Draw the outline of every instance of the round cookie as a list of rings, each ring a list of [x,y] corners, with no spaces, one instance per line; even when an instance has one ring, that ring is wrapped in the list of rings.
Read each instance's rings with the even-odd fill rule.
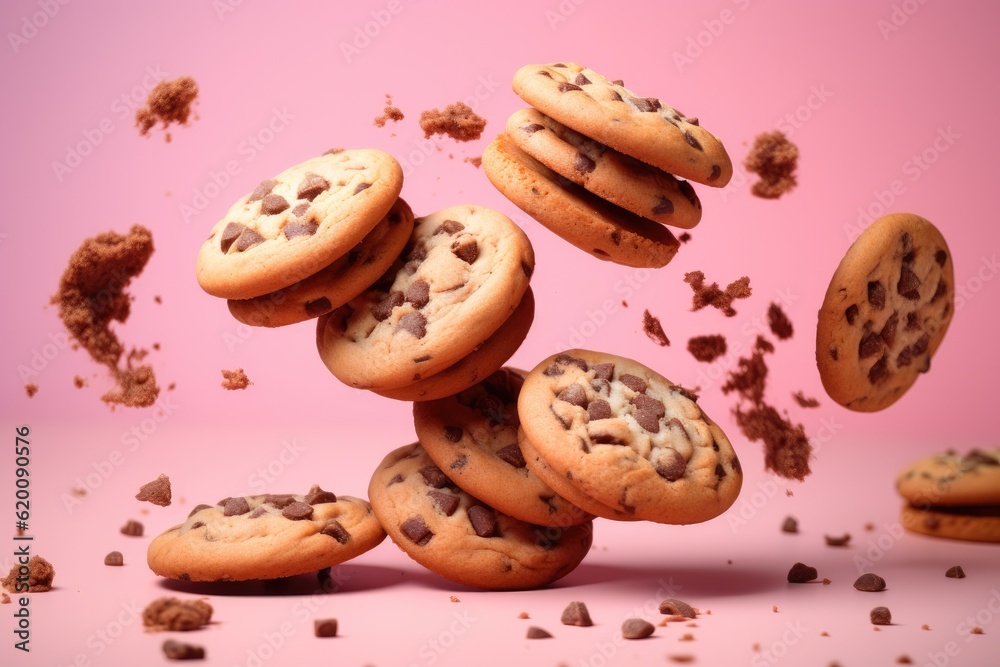
[[[901,523],[907,530],[926,535],[943,538],[982,542],[1000,543],[1000,504],[989,507],[951,508],[942,507],[921,509],[908,504],[903,507],[901,514]]]
[[[239,321],[252,326],[275,327],[293,324],[323,315],[351,300],[378,280],[401,253],[412,231],[414,217],[411,209],[402,199],[398,199],[386,216],[369,232],[359,244],[318,272],[286,288],[251,299],[229,300],[228,307],[232,315]]]
[[[602,199],[560,176],[520,150],[508,135],[500,133],[482,154],[482,168],[495,187],[516,205],[567,242],[599,259],[637,268],[658,268],[670,263],[681,245],[665,226],[633,214]]]
[[[470,387],[499,369],[518,349],[526,337],[533,321],[535,304],[532,291],[529,286],[515,310],[503,325],[476,349],[453,365],[440,372],[410,385],[395,389],[374,392],[385,397],[405,401],[431,401],[450,396]]]
[[[170,528],[151,542],[147,552],[147,563],[154,573],[168,578],[203,582],[272,579],[313,572],[347,561],[376,546],[386,537],[367,501],[349,496],[336,496],[314,485],[306,495],[284,494],[227,498],[214,505],[197,505],[182,524]]]
[[[374,149],[332,151],[308,160],[262,182],[250,193],[239,199],[214,227],[197,255],[196,273],[199,284],[210,295],[230,299],[248,299],[285,288],[317,272],[356,246],[388,212],[397,199],[402,186],[402,168],[390,154]]]
[[[570,350],[546,359],[527,375],[517,404],[524,434],[552,469],[594,500],[640,519],[673,524],[697,523],[714,518],[730,507],[738,496],[742,483],[741,465],[726,435],[700,408],[691,393],[635,361],[623,357],[584,350]]]
[[[548,528],[519,521],[494,510],[455,486],[433,462],[418,443],[397,449],[387,455],[374,473],[369,488],[373,510],[392,540],[410,557],[428,569],[447,579],[464,585],[493,590],[529,589],[544,586],[568,574],[582,561],[592,544],[592,522],[565,528]]]
[[[508,368],[502,368],[472,387],[451,396],[434,401],[415,403],[413,411],[416,434],[428,456],[462,489],[501,512],[517,519],[539,525],[562,527],[586,523],[592,517],[557,494],[540,480],[527,466],[518,443],[517,399],[523,379],[524,372]]]
[[[318,319],[316,344],[327,368],[344,383],[357,388],[385,390],[409,385],[440,372],[462,359],[497,331],[520,303],[535,264],[531,243],[521,229],[506,216],[481,206],[454,206],[416,220],[410,242],[398,269],[348,304]]]
[[[556,63],[527,65],[519,69],[513,77],[513,91],[544,114],[577,131],[617,150],[687,180],[717,187],[726,186],[732,177],[732,162],[721,142],[701,126],[696,118],[688,117],[657,99],[639,97],[624,87],[621,81],[610,81],[602,75],[575,63]]]
[[[965,455],[951,452],[926,456],[914,462],[899,474],[896,480],[896,488],[899,494],[912,505],[917,508],[968,506],[1000,506],[1000,448],[972,449]]]
[[[843,406],[856,411],[869,412],[884,409],[900,398],[915,381],[919,374],[929,369],[931,359],[940,344],[954,314],[954,283],[952,259],[944,238],[932,223],[914,214],[894,213],[875,220],[852,244],[833,276],[818,315],[816,346],[816,360],[823,386],[831,398]]]
[[[600,197],[639,216],[664,224],[687,229],[695,227],[701,219],[702,206],[693,188],[687,181],[677,179],[672,175],[612,149],[569,128],[533,108],[518,110],[507,120],[506,133],[520,149],[555,172]]]

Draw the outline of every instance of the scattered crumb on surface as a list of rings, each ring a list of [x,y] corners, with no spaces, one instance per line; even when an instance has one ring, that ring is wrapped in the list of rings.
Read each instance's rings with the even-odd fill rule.
[[[830,636],[828,632],[826,631],[821,631],[819,636],[828,637]]]
[[[549,632],[537,626],[529,626],[526,633],[526,639],[538,639],[551,638],[552,636]]]
[[[205,650],[203,646],[176,641],[168,638],[162,645],[161,649],[165,657],[169,660],[201,660],[205,658]]]
[[[87,489],[83,487],[75,487],[70,491],[74,496],[81,497],[85,497],[88,493]]]
[[[338,621],[334,618],[328,618],[324,619],[314,619],[314,636],[322,638],[333,637],[337,637],[338,627]]]
[[[450,598],[449,598],[452,603],[456,603],[460,602],[460,600],[457,596],[453,595],[451,595]]]
[[[829,585],[833,582],[828,578],[823,578],[822,583],[824,585]]]
[[[386,94],[385,106],[382,114],[374,119],[374,125],[380,128],[384,127],[388,121],[398,122],[404,119],[404,115],[400,109],[392,104],[392,95]]]
[[[798,523],[794,516],[787,516],[784,521],[781,528],[782,532],[796,534],[794,533],[798,533]]]
[[[814,408],[819,407],[820,403],[817,398],[810,397],[806,397],[801,390],[793,393],[793,398],[800,407],[807,408]]]
[[[692,310],[696,311],[708,306],[716,307],[728,317],[734,317],[737,313],[732,304],[734,300],[748,298],[752,293],[749,277],[743,276],[729,284],[724,290],[720,289],[719,284],[714,282],[706,287],[704,273],[699,271],[685,273],[684,282],[690,285],[693,291],[692,304]]]
[[[520,612],[518,616],[519,619],[529,619],[530,615],[526,612]]]
[[[136,537],[141,537],[144,532],[144,527],[142,523],[135,520],[129,519],[120,529],[121,534]]]
[[[419,121],[420,126],[426,139],[438,134],[446,135],[457,141],[470,141],[479,139],[487,123],[486,119],[476,115],[470,107],[462,102],[457,103],[446,106],[443,111],[434,109],[422,112]]]
[[[691,234],[687,232],[683,232],[678,236],[678,240],[682,243],[686,243],[690,241],[692,237],[691,238]]]
[[[86,379],[80,376],[74,376],[74,386],[79,389],[79,388],[83,388],[87,386],[87,383]]]
[[[703,362],[709,363],[725,354],[727,350],[727,345],[725,337],[721,335],[704,335],[690,338],[687,345],[688,350],[696,360]]]
[[[26,582],[28,587],[27,592],[34,593],[46,592],[51,590],[55,574],[55,571],[51,563],[39,555],[30,556],[27,565],[29,571]],[[14,564],[5,578],[0,581],[0,585],[9,592],[25,592],[17,590],[20,576],[20,586],[24,585],[25,580],[19,572],[20,564]]]
[[[929,631],[931,629],[929,625],[928,624],[924,624],[920,626],[922,630],[927,630]]]
[[[118,551],[111,551],[105,556],[104,561],[105,566],[123,566],[123,554]]]
[[[25,385],[25,389],[26,395],[30,398],[34,397],[38,393],[39,389],[38,385],[33,383],[29,383]]]
[[[165,131],[171,124],[187,125],[192,109],[192,105],[196,100],[199,92],[197,83],[190,77],[182,77],[169,81],[160,81],[151,91],[146,102],[146,106],[136,111],[136,124],[142,136],[147,136],[152,128],[160,123]],[[172,138],[168,131],[165,135],[165,140],[169,143]]]
[[[983,628],[978,626],[974,626],[970,631],[970,634],[981,635],[985,634]]]
[[[0,604],[9,604],[11,603],[11,599],[7,593],[3,592],[4,593],[0,593]]]
[[[787,136],[781,131],[758,134],[753,145],[744,162],[744,166],[748,172],[755,174],[760,178],[750,188],[755,196],[768,199],[775,199],[792,190],[797,184],[796,172],[799,153],[797,146],[788,140]]]
[[[141,486],[140,490],[135,496],[136,499],[144,502],[148,502],[160,506],[169,506],[171,502],[171,487],[169,477],[161,473],[156,479]]]
[[[777,613],[779,612],[778,606],[776,605],[772,605],[772,612]]]
[[[222,388],[229,390],[243,390],[253,384],[249,379],[242,368],[234,370],[222,370],[223,380],[221,384]]]
[[[838,536],[824,535],[824,539],[827,546],[840,547],[844,547],[849,545],[851,537],[850,534],[845,533],[844,535]]]
[[[468,157],[464,158],[464,162],[471,164],[477,168],[481,167],[482,160],[481,156],[476,156],[474,157]]]
[[[168,631],[186,631],[197,630],[210,622],[213,610],[210,604],[201,599],[183,600],[173,597],[161,597],[148,604],[143,611],[143,625],[149,632]]]
[[[655,343],[660,346],[669,346],[670,342],[664,331],[662,326],[658,318],[653,316],[648,310],[644,310],[643,317],[643,329],[647,336]]]

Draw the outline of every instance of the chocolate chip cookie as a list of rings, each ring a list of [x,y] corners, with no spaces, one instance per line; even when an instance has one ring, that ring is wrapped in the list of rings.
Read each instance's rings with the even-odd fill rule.
[[[452,366],[495,333],[515,310],[526,290],[534,265],[534,254],[528,238],[520,228],[503,214],[481,206],[454,206],[416,220],[410,241],[399,265],[373,287],[344,306],[318,319],[317,342],[319,353],[329,370],[344,383],[357,388],[385,390],[411,385]]]
[[[457,487],[432,460],[418,443],[394,451],[387,455],[373,475],[369,488],[373,511],[398,547],[423,566],[445,578],[464,585],[493,590],[529,589],[544,586],[568,574],[579,564],[589,550],[592,540],[592,522],[565,528],[547,528],[516,520],[495,510]]]
[[[413,410],[416,434],[428,456],[461,488],[501,512],[522,521],[547,526],[567,526],[585,523],[592,517],[557,494],[540,480],[527,466],[518,443],[518,427],[517,399],[525,373],[509,368],[502,368],[475,385],[454,395],[433,401],[416,403]]]
[[[367,501],[349,496],[338,496],[314,486],[305,494],[264,495],[226,498],[213,505],[197,505],[182,524],[172,527],[154,539],[148,547],[147,562],[152,571],[160,576],[189,581],[236,581],[280,578],[317,571],[347,561],[376,546],[386,537]]]
[[[911,531],[934,536],[975,541],[1000,542],[1000,448],[971,449],[965,455],[953,451],[924,457],[916,461],[900,473],[895,481],[897,490],[907,502],[902,511],[902,524]]]
[[[289,325],[315,318],[327,313],[353,299],[379,279],[401,253],[412,231],[414,218],[411,209],[402,199],[398,199],[389,212],[355,247],[316,273],[286,288],[251,299],[228,300],[230,313],[239,321],[252,326],[275,327]]]
[[[249,299],[287,287],[317,272],[348,252],[361,241],[389,211],[398,198],[402,185],[402,168],[390,154],[374,149],[332,151],[310,159],[260,183],[254,190],[238,200],[214,227],[197,255],[196,273],[199,284],[208,294],[228,299]]]
[[[687,181],[677,179],[672,175],[612,149],[569,128],[533,108],[518,110],[507,120],[506,133],[521,150],[555,172],[600,197],[639,216],[665,224],[690,230],[701,220],[702,207],[694,189]]]
[[[554,172],[521,150],[507,134],[500,134],[486,149],[482,156],[482,168],[495,187],[516,205],[567,242],[599,259],[637,268],[657,268],[667,265],[676,254],[680,244],[667,227],[639,216],[604,200]]]
[[[852,410],[868,412],[884,409],[902,397],[921,373],[927,372],[954,314],[954,282],[952,258],[943,236],[933,224],[919,216],[905,213],[885,215],[871,224],[850,247],[833,276],[818,316],[816,351],[816,360],[823,386],[833,400]]]
[[[733,504],[743,483],[741,465],[726,435],[700,408],[694,395],[639,363],[623,357],[584,350],[570,350],[546,359],[526,376],[518,402],[521,425],[527,439],[552,469],[597,502],[642,520],[678,524],[697,523],[715,518]]]
[[[701,126],[697,118],[687,116],[652,97],[639,97],[625,87],[621,80],[609,81],[605,76],[572,62],[527,65],[519,69],[513,77],[514,92],[544,114],[588,137],[670,173],[688,180],[716,187],[724,187],[732,177],[732,162],[722,143]]]

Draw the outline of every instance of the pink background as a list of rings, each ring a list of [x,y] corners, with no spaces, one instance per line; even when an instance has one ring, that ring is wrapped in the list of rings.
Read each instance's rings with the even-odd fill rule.
[[[315,481],[342,494],[364,495],[369,475],[387,451],[414,439],[409,405],[350,390],[331,377],[316,354],[311,323],[275,330],[247,330],[194,282],[194,255],[216,219],[262,179],[332,146],[381,147],[405,165],[404,196],[419,215],[462,202],[487,205],[511,215],[529,234],[537,255],[535,325],[511,364],[528,369],[559,348],[580,346],[634,357],[684,385],[702,387],[701,405],[729,433],[747,470],[743,496],[726,516],[698,527],[597,524],[594,551],[581,568],[550,590],[512,594],[472,592],[427,574],[388,543],[343,568],[344,589],[309,609],[309,578],[276,593],[254,586],[182,591],[212,596],[219,624],[183,639],[206,645],[212,664],[253,664],[254,652],[287,621],[291,630],[265,664],[287,664],[310,655],[334,656],[339,664],[418,665],[524,660],[531,664],[629,664],[687,652],[701,664],[888,664],[905,651],[915,662],[984,665],[997,654],[1000,623],[979,621],[987,634],[970,638],[959,624],[967,616],[1000,614],[1000,558],[995,547],[900,536],[892,477],[910,458],[949,447],[994,446],[999,229],[993,220],[993,156],[1000,134],[995,117],[996,9],[970,2],[617,2],[574,0],[485,4],[405,0],[267,5],[234,0],[167,4],[35,1],[3,3],[5,120],[1,125],[5,214],[0,226],[0,280],[6,285],[1,424],[32,427],[32,545],[59,570],[55,593],[33,596],[32,654],[12,650],[10,615],[2,612],[0,660],[28,664],[158,664],[160,636],[145,635],[134,620],[115,630],[124,603],[140,605],[176,589],[156,580],[143,564],[146,539],[123,538],[116,529],[128,518],[141,518],[153,535],[179,520],[193,504],[239,493],[302,491]],[[701,119],[740,164],[756,133],[782,128],[800,148],[799,188],[777,202],[753,198],[741,169],[724,191],[700,187],[704,218],[672,264],[651,273],[602,263],[574,249],[516,210],[465,157],[477,156],[521,103],[510,90],[510,77],[523,63],[576,60]],[[910,210],[936,223],[950,244],[959,292],[955,318],[929,372],[890,410],[854,415],[826,399],[814,363],[815,318],[829,279],[867,213]],[[55,308],[46,307],[69,256],[86,237],[136,223],[152,229],[157,252],[131,288],[134,315],[116,331],[128,346],[147,347],[161,387],[177,383],[151,410],[109,409],[99,400],[110,380],[82,351],[69,349]],[[805,426],[818,445],[813,477],[798,485],[764,474],[759,445],[745,441],[729,417],[733,401],[719,392],[725,372],[754,341],[770,302],[778,300],[792,319],[796,334],[770,357],[769,400]],[[143,139],[133,127],[134,112],[156,79],[192,75],[201,87],[196,120],[165,142],[159,129]],[[651,600],[672,576],[676,596],[714,612],[693,628],[661,627],[651,640],[617,645],[612,639],[622,617]],[[481,142],[425,141],[416,122],[420,111],[464,100],[490,122]],[[729,320],[713,309],[692,313],[684,273],[698,269],[722,284],[748,274],[754,293]],[[887,593],[866,597],[849,587],[870,540],[884,543],[873,567],[891,582]],[[164,472],[186,504],[147,510],[131,498],[140,484]],[[714,366],[697,363],[684,348],[689,336],[723,332],[736,352]],[[816,565],[832,586],[787,587],[783,577],[795,559]],[[559,626],[558,613],[570,599],[586,600],[598,626],[589,630]],[[343,638],[320,642],[302,618],[340,617]],[[641,331],[643,309],[659,317],[673,345],[657,348]],[[220,369],[243,367],[255,385],[239,393],[220,389]],[[889,605],[899,623],[873,634],[866,613],[877,604]],[[13,453],[0,456],[0,497],[13,506]],[[387,92],[407,118],[375,128]],[[856,538],[848,550],[827,549],[820,536],[848,531]],[[522,640],[529,622],[558,635],[547,643]],[[800,536],[781,535],[777,526],[791,512],[804,524]],[[798,390],[821,399],[821,408],[803,411],[790,398]],[[100,564],[111,548],[124,551],[127,565],[118,571]],[[940,573],[960,562],[971,576],[947,581]],[[70,509],[63,501],[75,485],[91,491]],[[71,150],[85,155],[57,174]],[[41,387],[34,399],[24,395],[26,381]],[[75,374],[88,378],[88,388],[73,388]],[[111,642],[93,639],[99,631],[115,631]]]

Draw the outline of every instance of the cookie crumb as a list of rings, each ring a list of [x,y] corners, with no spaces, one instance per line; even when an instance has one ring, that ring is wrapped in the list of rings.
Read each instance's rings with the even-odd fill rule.
[[[172,124],[187,125],[191,112],[191,108],[198,95],[198,86],[193,78],[184,76],[170,81],[159,81],[147,97],[146,106],[136,111],[136,124],[142,136],[147,136],[156,123],[161,123],[164,131]],[[169,143],[172,138],[168,131],[164,139]]]
[[[749,277],[743,276],[729,284],[724,290],[720,289],[719,284],[714,282],[706,288],[704,272],[698,271],[685,273],[684,282],[690,285],[694,293],[692,299],[693,306],[692,310],[697,311],[707,306],[712,306],[720,310],[728,317],[733,317],[738,313],[732,306],[732,302],[736,299],[745,299],[752,295]]]
[[[144,532],[144,527],[142,523],[135,520],[129,519],[120,529],[121,534],[136,537],[141,537]]]
[[[688,350],[696,360],[703,362],[709,363],[713,361],[726,353],[727,349],[727,345],[725,337],[721,335],[704,335],[690,338],[687,345]]]
[[[334,618],[330,618],[326,619],[314,619],[314,635],[321,638],[332,637],[336,637],[338,630],[338,621]]]
[[[143,624],[150,632],[165,631],[187,631],[196,630],[209,623],[214,609],[205,600],[183,600],[173,597],[163,597],[155,600],[147,605],[143,612]]]
[[[205,651],[202,646],[180,642],[173,640],[166,640],[161,647],[165,657],[169,660],[201,660],[205,658]]]
[[[792,497],[794,494],[791,489],[786,489],[785,492],[786,497]]]
[[[652,635],[656,628],[646,620],[637,618],[629,618],[624,621],[621,627],[622,637],[629,640],[646,638]]]
[[[850,534],[845,533],[844,535],[840,536],[824,535],[824,539],[827,546],[841,547],[848,546],[851,538]]]
[[[669,346],[670,342],[663,329],[659,319],[653,316],[648,309],[643,312],[643,329],[647,336],[655,343],[660,346]]]
[[[85,497],[88,493],[87,489],[83,487],[75,487],[71,489],[71,493],[75,496],[80,497]]]
[[[38,385],[33,383],[29,383],[25,385],[25,392],[29,398],[33,398],[37,393],[39,389]]]
[[[537,626],[529,626],[526,633],[526,639],[537,639],[552,638],[552,635],[547,631]]]
[[[105,566],[123,566],[123,554],[118,551],[111,551],[105,556],[104,561]]]
[[[680,242],[683,243],[687,243],[692,239],[691,234],[687,232],[683,232],[677,237]]]
[[[787,581],[790,583],[804,583],[815,580],[818,576],[817,568],[808,566],[800,562],[795,562],[787,574]]]
[[[983,628],[979,627],[980,626],[975,626],[970,630],[970,634],[982,635],[985,634]]]
[[[896,660],[896,664],[912,664],[912,660],[907,654],[901,654]]]
[[[870,620],[873,625],[889,625],[891,622],[891,614],[889,608],[882,606],[877,606],[870,610]]]
[[[165,507],[171,505],[171,489],[169,477],[161,473],[156,479],[143,485],[135,497],[138,500]]]
[[[88,352],[93,360],[108,367],[118,386],[101,397],[109,405],[119,404],[128,407],[148,407],[154,403],[159,392],[151,366],[131,367],[138,352],[134,349],[126,358],[126,368],[119,367],[125,349],[110,327],[112,322],[124,323],[130,314],[131,298],[125,290],[133,279],[141,273],[153,252],[152,233],[142,225],[134,225],[126,235],[109,231],[88,239],[73,253],[61,278],[58,291],[50,301],[59,306],[59,316],[73,339]]]
[[[691,633],[685,633],[680,637],[679,636],[678,641],[694,641],[695,639],[694,635]]]
[[[854,584],[854,588],[860,591],[871,592],[876,592],[885,590],[886,586],[885,580],[878,575],[871,573],[866,573],[857,578]]]
[[[243,390],[253,384],[249,379],[242,368],[234,370],[222,370],[223,380],[221,384],[222,388],[232,391],[235,390]]]
[[[823,578],[822,583],[824,585],[829,585],[833,582],[831,580],[827,578]]]
[[[0,594],[0,604],[9,604],[11,603],[11,599],[9,595],[5,592],[1,593]]]
[[[772,302],[769,307],[767,316],[770,330],[779,340],[787,340],[793,336],[793,327],[791,322],[778,303]]]
[[[392,97],[387,93],[384,107],[383,114],[374,119],[374,125],[380,128],[384,127],[388,121],[397,122],[404,119],[404,115],[400,109],[392,104]]]
[[[87,382],[86,379],[80,376],[74,376],[74,386],[79,389],[87,386]]]
[[[589,627],[593,625],[590,615],[585,603],[578,601],[571,601],[563,611],[561,617],[561,623],[565,625],[584,627]]]
[[[460,600],[457,596],[451,595],[450,598],[449,598],[452,603],[456,603],[460,602]]]
[[[787,136],[780,131],[759,134],[744,162],[746,170],[758,176],[759,180],[752,185],[751,191],[756,196],[768,199],[777,199],[794,188],[797,184],[796,172],[799,153],[797,146],[788,140]]]
[[[820,403],[817,398],[806,397],[801,390],[793,393],[793,398],[800,407],[807,408],[814,408],[819,407]]]
[[[690,663],[694,662],[694,656],[687,654],[672,654],[668,656],[668,660],[678,663]]]
[[[796,534],[798,533],[798,523],[796,519],[791,516],[787,516],[784,521],[781,528],[782,532]]]
[[[481,168],[482,159],[479,155],[474,157],[468,157],[464,158],[464,162],[471,164],[477,168]]]
[[[41,556],[36,555],[30,557],[27,563],[28,572],[27,579],[27,592],[34,593],[46,592],[51,590],[55,574],[55,571],[51,563]],[[6,577],[0,580],[2,587],[11,592],[24,592],[25,577],[19,571],[22,566],[18,564],[13,566]]]
[[[869,532],[871,532],[875,530],[875,524],[871,522],[866,522],[864,525],[864,529]]]
[[[779,611],[778,606],[776,605],[772,605],[772,612],[774,613],[778,613]]]
[[[921,629],[924,630],[928,631],[931,629],[929,625],[927,624],[923,624],[922,626],[921,624]]]
[[[962,567],[957,565],[950,568],[946,571],[945,576],[949,578],[965,578],[966,576]]]
[[[472,108],[462,102],[448,105],[443,111],[436,109],[422,112],[419,120],[419,124],[424,133],[425,138],[429,138],[433,135],[441,134],[446,135],[457,141],[470,141],[479,139],[487,123],[485,119],[475,114]]]
[[[529,619],[530,617],[531,616],[527,613],[529,612],[523,612],[523,611],[518,614],[518,618],[521,619]]]
[[[826,631],[821,631],[820,634],[820,636],[824,637],[828,637],[830,636],[828,632]]]
[[[662,600],[658,607],[659,613],[669,615],[676,616],[688,619],[692,619],[696,618],[696,613],[693,608],[687,603],[678,599],[672,598]]]

